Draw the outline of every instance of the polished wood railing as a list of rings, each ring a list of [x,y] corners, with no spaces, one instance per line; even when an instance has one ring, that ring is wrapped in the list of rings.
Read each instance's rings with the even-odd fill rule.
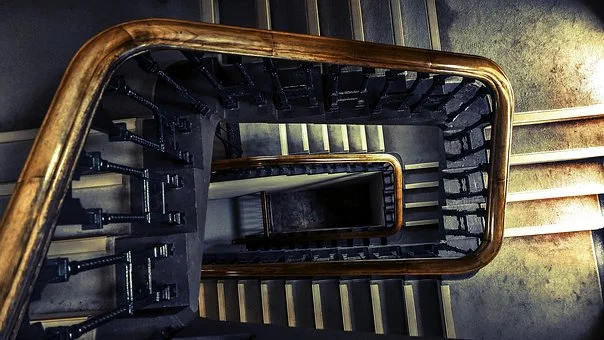
[[[245,237],[233,240],[234,243],[261,246],[267,244],[316,241],[321,240],[356,239],[385,237],[399,232],[403,226],[403,172],[401,164],[395,156],[387,154],[330,154],[328,155],[299,155],[243,158],[215,161],[212,165],[212,174],[228,171],[238,171],[262,168],[269,168],[275,166],[284,167],[296,165],[306,165],[313,166],[347,164],[387,164],[388,171],[392,171],[393,201],[393,222],[377,227],[357,227],[339,228],[312,233],[304,232],[275,233],[271,231],[270,224],[267,217],[270,213],[268,208],[266,194],[262,197],[264,234],[259,237]]]
[[[311,62],[406,70],[418,72],[454,75],[476,79],[488,87],[492,93],[495,109],[492,125],[488,200],[485,230],[481,246],[472,254],[456,259],[423,259],[319,263],[270,264],[248,268],[244,265],[204,268],[204,275],[261,275],[265,276],[286,275],[292,270],[307,275],[386,275],[415,274],[419,275],[460,274],[474,271],[484,266],[495,257],[502,243],[505,201],[509,160],[513,98],[510,82],[496,64],[485,58],[450,53],[294,34],[180,21],[152,19],[126,23],[109,29],[95,36],[80,49],[69,65],[47,113],[0,224],[0,238],[3,242],[0,253],[0,335],[7,336],[18,327],[42,261],[48,249],[60,209],[102,93],[115,69],[129,58],[146,51],[161,49],[191,50],[299,60]]]

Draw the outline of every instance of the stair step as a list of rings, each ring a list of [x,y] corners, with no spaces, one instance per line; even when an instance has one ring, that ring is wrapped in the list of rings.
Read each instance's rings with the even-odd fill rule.
[[[404,287],[401,279],[385,279],[383,280],[373,280],[371,283],[371,293],[373,316],[375,327],[376,334],[408,334],[408,328],[405,307]]]
[[[597,118],[604,115],[604,104],[596,104],[596,105],[558,109],[534,111],[515,113],[513,119],[514,126],[532,125],[550,123],[555,123],[565,121],[578,121],[584,119]]]
[[[604,147],[597,146],[593,147],[590,147],[578,149],[556,150],[553,151],[537,152],[522,154],[514,154],[510,156],[510,165],[513,166],[537,164],[554,162],[575,161],[593,158],[599,158],[604,157]]]
[[[236,280],[217,280],[218,314],[220,321],[229,321],[240,322],[240,314],[238,296],[238,286]]]
[[[340,280],[340,296],[343,321],[343,328],[345,331],[366,332],[375,332],[373,320],[369,315],[369,311],[372,310],[372,303],[370,291],[369,280],[363,279],[357,279],[353,280]]]
[[[372,42],[388,44],[392,45],[395,44],[395,40],[393,28],[393,18],[391,10],[391,0],[360,0],[362,25],[364,34],[362,39],[356,39]]]
[[[63,257],[69,257],[75,254],[88,254],[91,258],[93,254],[109,253],[113,245],[113,237],[100,236],[100,237],[83,238],[63,240],[56,240],[51,242],[46,256],[50,258]]]
[[[430,30],[428,18],[428,10],[426,0],[401,0],[400,5],[402,14],[401,19],[403,24],[404,42],[405,46],[429,49],[431,49],[432,45],[430,35]]]
[[[288,326],[293,327],[315,328],[314,299],[312,285],[311,281],[305,280],[293,280],[291,281],[286,281],[285,286]]]
[[[585,149],[602,146],[602,140],[604,140],[604,118],[595,118],[591,119],[572,121],[567,121],[545,124],[526,125],[515,127],[512,139],[512,154],[516,155],[559,150]]]
[[[306,0],[270,0],[271,29],[281,31],[304,34],[308,34],[307,16],[306,13]]]
[[[258,9],[256,5],[257,1],[255,0],[218,0],[219,23],[227,25],[239,26],[253,28],[261,27],[258,19],[259,13]]]
[[[441,304],[439,296],[440,292],[440,281],[436,280],[415,280],[409,282],[413,288],[414,303],[416,308],[416,317],[420,336],[429,337],[443,337],[443,322],[440,308],[433,308],[436,306],[440,306]]]
[[[286,326],[288,325],[286,295],[286,288],[284,280],[264,280],[261,284],[261,291],[263,318],[263,323],[268,324],[272,324]]]
[[[309,136],[307,126],[306,124],[285,124],[286,128],[286,133],[288,154],[302,154],[309,153]]]
[[[438,127],[426,126],[383,126],[385,149],[386,152],[396,152],[400,154],[403,159],[405,164],[432,163],[442,157],[443,151],[443,145],[439,142],[442,132]]]
[[[91,152],[98,151],[102,153],[104,158],[110,161],[124,165],[134,167],[142,167],[142,148],[133,143],[125,142],[116,142],[110,143],[106,135],[98,133],[91,133],[84,146],[84,150]],[[33,143],[33,139],[26,139],[18,133],[11,135],[5,135],[7,142],[0,144],[0,154],[12,155],[11,161],[0,164],[0,183],[5,183],[14,182],[17,180],[26,160]],[[9,141],[8,138],[17,138],[17,141]]]
[[[505,236],[521,236],[574,231],[585,230],[592,230],[604,227],[604,217],[602,216],[597,194],[585,196],[567,197],[508,203],[506,209]]]
[[[44,319],[53,318],[53,315],[86,316],[96,314],[116,308],[116,292],[114,288],[115,282],[115,270],[113,266],[108,266],[95,269],[71,276],[67,282],[46,285],[41,294],[41,298],[31,302],[29,309],[30,316],[35,319]],[[88,252],[68,255],[69,260],[82,260],[102,256],[111,255],[114,249],[106,249],[105,251],[92,253]]]
[[[570,163],[566,162],[541,164],[537,165],[515,166],[510,169],[508,188],[508,202],[532,199],[545,198],[551,198],[592,194],[604,193],[604,165],[599,161],[584,161],[586,162]]]
[[[359,153],[365,153],[368,151],[366,131],[364,125],[347,125],[347,132],[349,144],[350,152]]]
[[[384,137],[383,126],[379,125],[365,125],[365,131],[367,142],[367,146],[368,152],[385,152],[385,144]]]
[[[278,124],[252,123],[239,123],[243,153],[243,157],[261,156],[278,155],[282,155],[281,132]]]
[[[414,286],[409,283],[404,283],[403,286],[404,303],[406,320],[407,328],[407,334],[410,336],[420,336],[420,326],[418,322],[417,306],[415,300]]]
[[[320,329],[343,330],[343,321],[339,287],[338,281],[333,280],[317,280],[312,282],[312,297],[315,325],[315,329]]]
[[[200,317],[206,318],[214,320],[219,320],[218,294],[217,285],[217,280],[205,279],[200,283],[199,299],[200,311]]]
[[[441,307],[443,322],[444,330],[444,334],[447,339],[457,339],[456,332],[451,298],[450,285],[440,285],[440,291]]]
[[[317,0],[318,7],[320,34],[322,36],[332,37],[337,38],[350,40],[353,39],[352,20],[350,13],[351,13],[349,0]]]
[[[319,153],[330,153],[329,136],[328,130],[326,124],[307,124],[308,137],[309,141],[309,151],[314,154]]]
[[[131,212],[130,205],[130,192],[128,184],[121,186],[110,186],[81,189],[73,191],[73,198],[79,198],[84,208],[101,208],[106,212],[127,214]],[[82,237],[89,237],[107,235],[127,235],[130,230],[130,223],[113,223],[104,226],[102,229],[82,230],[81,225],[60,225],[56,227],[53,239],[68,239]]]
[[[239,314],[239,322],[259,323],[263,323],[263,316],[260,280],[239,280],[237,283],[237,287]]]
[[[327,126],[329,137],[329,144],[331,153],[347,153],[350,151],[350,147],[348,135],[348,130],[346,125],[342,124],[328,124]]]
[[[452,311],[455,318],[456,334],[459,338],[470,339],[493,339],[502,337],[535,339],[554,336],[561,339],[589,337],[594,334],[591,330],[601,324],[601,314],[604,307],[596,260],[593,254],[592,232],[573,232],[568,233],[509,238],[505,239],[497,257],[473,277],[463,280],[449,281],[451,296]],[[547,329],[556,333],[543,333]],[[483,322],[479,320],[493,320],[493,322]]]

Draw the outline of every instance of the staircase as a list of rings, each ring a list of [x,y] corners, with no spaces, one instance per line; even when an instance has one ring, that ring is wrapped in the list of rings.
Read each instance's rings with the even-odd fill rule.
[[[455,331],[453,322],[445,323],[445,315],[450,315],[450,299],[447,285],[441,286],[440,280],[408,280],[377,277],[373,278],[281,280],[243,279],[202,279],[200,291],[200,315],[215,320],[275,324],[284,326],[417,336],[454,337]],[[206,22],[271,29],[282,31],[416,47],[433,48],[432,38],[439,49],[438,33],[431,37],[426,3],[422,1],[410,2],[386,1],[340,1],[334,4],[323,1],[245,1],[235,6],[226,1],[204,1],[202,16]],[[405,202],[405,215],[419,217],[405,221],[405,226],[425,229],[439,220],[437,215],[426,215],[429,207],[438,205],[439,176],[438,171],[440,157],[437,144],[427,142],[421,143],[422,149],[409,152],[408,141],[422,139],[420,134],[431,133],[402,126],[327,124],[251,124],[239,123],[243,156],[256,156],[309,154],[394,152],[402,155],[409,164],[404,164]],[[231,201],[227,202],[211,201],[212,211],[218,206],[231,206]],[[215,219],[208,215],[208,225],[213,225],[225,211],[220,211]],[[406,18],[414,18],[405,31],[400,24],[411,22]]]
[[[385,245],[411,249],[430,249],[431,256],[458,257],[477,248],[481,239],[456,232],[459,224],[475,225],[469,233],[481,234],[480,215],[442,215],[460,193],[485,195],[488,179],[485,169],[466,166],[451,170],[450,154],[463,154],[465,140],[455,131],[442,134],[437,127],[390,125],[388,117],[369,122],[353,117],[337,119],[295,116],[301,105],[294,103],[292,117],[276,114],[277,118],[259,119],[225,113],[212,148],[193,158],[204,162],[223,160],[238,156],[330,155],[394,153],[402,158],[404,233],[399,244],[389,238]],[[199,290],[199,316],[213,320],[382,334],[453,338],[467,336],[463,330],[473,326],[454,321],[456,313],[466,313],[452,296],[452,290],[474,282],[467,276],[357,275],[335,276],[241,275],[235,278],[202,272]],[[602,107],[588,107],[557,111],[518,113],[515,118],[505,232],[506,238],[602,228],[603,223],[598,195],[604,193],[601,139]],[[440,49],[433,1],[336,1],[271,1],[203,1],[202,16],[207,22],[425,48]],[[148,236],[144,226],[118,215],[129,215],[142,204],[131,198],[137,185],[130,174],[92,171],[98,159],[90,152],[89,166],[72,185],[73,198],[81,201],[81,207],[103,207],[92,221],[102,220],[104,211],[113,214],[114,222],[97,229],[79,221],[64,221],[56,230],[46,258],[80,261],[124,254],[138,247],[123,236]],[[29,308],[29,319],[62,335],[67,326],[87,322],[88,317],[119,310],[121,297],[112,287],[122,279],[120,269],[106,266],[92,266],[89,271],[68,278],[67,282],[48,284]],[[204,269],[216,264],[217,248],[224,249],[240,232],[238,225],[258,231],[261,220],[258,197],[209,200],[207,209],[184,213],[205,226]],[[15,161],[2,167],[0,175],[0,215],[4,211],[37,131],[17,131],[0,134],[0,151],[15,155]],[[90,131],[84,150],[101,152],[102,158],[132,169],[150,168],[150,152],[133,143],[109,143],[112,133]],[[143,82],[150,77],[130,62],[118,72],[139,94],[172,111],[186,111],[175,102],[169,81],[159,82],[152,90]],[[196,88],[181,72],[189,72],[196,61],[187,57],[187,67],[170,53],[153,53],[154,58],[169,75],[188,88]],[[340,77],[340,87],[354,79],[363,79],[366,69],[347,69],[331,72],[326,64],[311,69],[324,84],[334,84],[334,77]],[[126,319],[115,319],[109,324],[82,334],[84,338],[126,336],[119,331],[133,324]],[[130,118],[112,121],[124,131],[149,138],[154,136],[146,119]],[[172,306],[196,305],[195,294],[180,295],[168,284],[154,303],[167,299]],[[160,258],[143,257],[165,276],[165,261],[186,261],[186,252],[166,252]],[[105,110],[141,110],[134,102],[107,96],[102,102]],[[172,210],[183,194],[171,196],[169,186],[179,186],[172,176],[167,178],[162,188]],[[148,334],[142,331],[160,318],[143,314],[131,334]],[[216,86],[204,85],[208,92],[216,91],[218,100],[210,95],[201,98],[218,107],[226,102]],[[460,88],[459,82],[444,80],[436,92],[441,96]],[[330,102],[344,107],[359,95],[347,96],[346,90],[335,91],[340,97]],[[194,292],[197,288],[191,274],[187,284],[174,273],[167,275]],[[177,174],[186,184],[202,180],[185,170]],[[183,323],[196,317],[188,313],[172,311],[173,317]],[[181,215],[168,212],[162,221],[178,225]],[[214,132],[202,122],[197,129],[204,136],[212,136]],[[370,240],[362,245],[374,251],[384,240]],[[251,70],[258,61],[244,56],[241,64]],[[278,69],[294,69],[290,61],[276,60]],[[123,95],[123,84],[112,82],[109,89]],[[333,248],[340,257],[348,247],[339,243]],[[324,246],[311,250],[320,255],[332,251]],[[179,142],[179,146],[192,145],[193,137]],[[173,235],[176,246],[189,242]],[[164,331],[174,322],[153,326]],[[491,130],[487,127],[484,138],[489,141]],[[481,97],[480,106],[490,104]],[[238,247],[237,252],[254,250]],[[259,72],[248,71],[255,79]],[[472,141],[484,137],[471,135]],[[408,79],[409,88],[416,80]],[[579,217],[584,223],[573,223]]]

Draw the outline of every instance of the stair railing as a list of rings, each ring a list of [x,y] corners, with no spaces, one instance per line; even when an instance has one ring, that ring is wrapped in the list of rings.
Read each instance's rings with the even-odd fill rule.
[[[248,268],[244,265],[205,269],[207,275],[287,275],[291,270],[308,275],[370,275],[374,274],[393,275],[409,274],[417,275],[459,274],[475,271],[489,263],[496,255],[502,243],[513,108],[513,95],[509,80],[495,63],[485,58],[451,53],[287,33],[172,20],[151,19],[125,23],[103,31],[82,46],[69,65],[51,104],[13,192],[11,199],[0,223],[0,259],[0,337],[13,336],[23,316],[37,276],[49,246],[64,199],[69,191],[72,178],[102,94],[115,70],[128,59],[149,51],[164,49],[234,54],[254,57],[287,59],[315,63],[327,63],[397,70],[406,70],[424,74],[434,74],[466,77],[481,81],[490,91],[494,107],[490,145],[490,161],[486,213],[486,226],[480,247],[469,255],[454,259],[424,259],[320,263],[270,264]],[[338,105],[337,95],[331,100],[334,108]]]

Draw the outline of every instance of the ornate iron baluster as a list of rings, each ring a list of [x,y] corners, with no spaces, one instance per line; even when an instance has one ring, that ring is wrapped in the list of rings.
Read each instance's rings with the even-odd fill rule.
[[[278,71],[272,59],[268,58],[263,59],[265,71],[270,75],[272,83],[273,89],[274,98],[275,106],[278,110],[286,111],[290,111],[291,109],[287,96],[279,78]]]
[[[430,76],[429,74],[425,73],[417,72],[416,77],[406,92],[404,97],[400,104],[398,106],[397,111],[402,111],[406,107],[409,100],[412,96],[419,85],[423,80],[429,78]],[[409,111],[412,112],[412,110]]]
[[[483,92],[483,89],[480,89],[467,101],[462,104],[458,109],[448,115],[447,119],[445,121],[445,125],[448,125],[455,121],[458,117],[477,101],[478,99],[483,98],[487,96],[487,94]]]
[[[266,100],[261,91],[257,87],[254,81],[244,66],[241,61],[238,61],[233,64],[238,70],[243,77],[245,81],[247,89],[252,95],[254,98],[256,105],[260,106],[266,104]]]
[[[375,69],[371,68],[364,68],[362,69],[363,79],[359,88],[359,93],[355,106],[356,109],[361,110],[365,108],[368,91],[369,81],[370,77],[375,71]]]
[[[166,121],[173,124],[176,129],[180,132],[190,132],[191,128],[190,122],[185,119],[179,117],[175,117],[161,110],[155,103],[141,95],[129,87],[122,76],[116,76],[111,79],[107,85],[107,89],[113,92],[124,95],[136,101],[151,110],[155,117],[159,121]]]
[[[191,94],[189,90],[179,84],[175,81],[162,70],[160,66],[152,57],[150,53],[146,53],[136,57],[137,63],[141,69],[148,73],[154,74],[176,89],[179,95],[183,98],[190,104],[194,106],[197,112],[203,115],[207,114],[211,109],[202,101]],[[182,52],[186,54],[190,52]]]
[[[86,170],[92,172],[97,172],[108,171],[136,177],[146,180],[151,180],[163,183],[165,183],[168,188],[177,188],[182,187],[183,184],[181,178],[175,174],[173,175],[169,174],[161,175],[147,169],[138,169],[108,161],[102,158],[100,152],[83,152],[78,162],[78,167],[82,170]]]
[[[474,174],[478,174],[482,177],[484,171],[487,171],[489,165],[485,163],[475,167],[470,168],[452,169],[443,169],[442,174],[443,178],[447,180],[457,180],[460,189],[458,193],[445,192],[446,198],[449,199],[456,199],[473,197],[486,195],[487,189],[483,187],[483,188],[477,191],[472,191],[470,187],[471,179],[470,181],[470,176]]]
[[[308,99],[308,104],[310,108],[314,108],[318,106],[318,103],[316,95],[315,88],[313,72],[313,63],[305,63],[303,66],[305,74],[306,86],[307,93]]]
[[[102,314],[93,316],[83,322],[70,326],[52,327],[45,330],[44,339],[69,340],[76,339],[89,332],[120,317],[136,315],[137,311],[144,307],[158,302],[170,300],[176,296],[176,284],[169,284],[156,287],[152,280],[152,270],[154,262],[158,259],[170,257],[174,252],[173,245],[165,243],[139,251],[130,250],[120,254],[107,256],[81,261],[70,261],[66,258],[47,260],[41,272],[46,273],[47,277],[39,277],[47,281],[39,281],[38,285],[68,281],[70,276],[89,270],[111,265],[122,264],[125,272],[125,301],[115,309]],[[145,267],[144,283],[138,282],[133,274],[136,265]],[[41,290],[40,285],[36,289]]]
[[[423,93],[418,101],[414,104],[410,106],[409,110],[411,114],[415,114],[417,109],[422,107],[426,101],[433,93],[438,86],[442,86],[445,84],[445,80],[449,77],[445,75],[440,75],[432,77],[432,83],[428,89]]]
[[[181,52],[190,63],[194,66],[196,70],[200,71],[203,76],[211,83],[222,102],[225,107],[229,109],[236,108],[238,105],[237,99],[229,93],[225,88],[208,69],[204,64],[203,57],[203,53],[199,52],[181,51]]]
[[[341,67],[338,65],[329,65],[328,69],[328,73],[327,75],[329,79],[329,83],[328,94],[329,102],[326,102],[326,111],[335,112],[339,111],[339,105],[338,105],[340,93],[339,92],[339,81],[341,73]]]
[[[385,102],[388,98],[388,92],[390,87],[399,77],[398,71],[392,70],[388,70],[385,74],[384,80],[384,84],[378,98],[377,102],[371,110],[373,114],[378,114],[382,112],[383,106]]]

